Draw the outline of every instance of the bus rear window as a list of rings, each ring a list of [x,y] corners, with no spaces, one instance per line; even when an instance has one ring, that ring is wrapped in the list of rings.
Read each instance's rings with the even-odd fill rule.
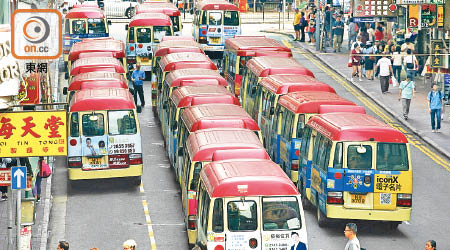
[[[224,25],[229,26],[239,26],[239,13],[236,11],[225,11],[224,14]]]
[[[368,145],[349,145],[347,151],[347,168],[351,169],[355,169],[364,170],[372,169],[372,147]]]
[[[106,33],[105,23],[103,19],[88,19],[88,30],[89,34],[95,34],[102,33]]]
[[[165,36],[172,36],[170,26],[155,26],[153,27],[154,33],[154,41],[155,43],[159,43],[161,39]]]
[[[119,111],[110,111],[108,112],[109,120],[109,134],[112,135],[136,134],[137,130],[136,124],[136,120],[133,111],[129,110],[123,110]]]
[[[407,148],[406,144],[390,143],[378,143],[377,148],[377,170],[388,171],[407,171],[409,168],[408,159]]]
[[[99,136],[104,135],[104,118],[103,114],[97,113],[93,113],[91,114],[84,114],[82,117],[82,125],[83,135],[86,136]]]
[[[78,113],[73,113],[71,114],[70,125],[70,136],[73,137],[78,137],[79,135],[79,122]]]
[[[151,41],[151,29],[149,28],[137,28],[136,30],[137,38],[137,42],[140,43],[150,43]]]
[[[262,206],[263,210],[262,214],[263,220],[263,230],[267,231],[286,230],[297,230],[301,228],[301,223],[298,202],[296,197],[263,197],[262,202]]]
[[[222,13],[220,12],[209,12],[209,25],[222,25]]]
[[[252,201],[232,201],[227,203],[228,230],[233,231],[255,231],[257,228],[257,207],[256,202]]]

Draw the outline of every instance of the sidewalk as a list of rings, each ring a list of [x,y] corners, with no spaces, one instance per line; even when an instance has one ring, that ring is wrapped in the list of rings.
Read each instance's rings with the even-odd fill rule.
[[[411,103],[410,112],[408,120],[403,119],[401,102],[398,99],[398,87],[394,87],[390,86],[389,93],[385,94],[381,94],[380,83],[377,78],[372,81],[365,78],[360,82],[356,77],[352,84],[370,97],[369,98],[384,109],[398,120],[402,124],[410,129],[411,131],[419,136],[436,150],[450,158],[450,153],[448,150],[450,147],[450,112],[444,113],[444,118],[441,122],[441,128],[440,133],[432,133],[431,128],[430,116],[427,105],[427,95],[431,88],[431,83],[426,81],[420,76],[415,79],[416,91],[416,95]],[[344,36],[341,53],[321,53],[313,46],[306,43],[295,42],[291,41],[294,47],[299,47],[311,53],[323,63],[335,71],[349,82],[351,77],[351,68],[347,67],[349,56],[349,52],[347,48],[347,38]],[[293,39],[295,34],[293,29],[286,29],[282,31],[274,30],[264,30],[264,32],[283,34]],[[327,48],[326,52],[332,52],[332,48]]]

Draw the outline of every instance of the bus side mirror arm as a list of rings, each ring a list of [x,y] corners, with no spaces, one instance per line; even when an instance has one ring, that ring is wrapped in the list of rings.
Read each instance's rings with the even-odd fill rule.
[[[63,89],[63,95],[67,95],[68,91],[68,89],[69,88],[65,87]]]

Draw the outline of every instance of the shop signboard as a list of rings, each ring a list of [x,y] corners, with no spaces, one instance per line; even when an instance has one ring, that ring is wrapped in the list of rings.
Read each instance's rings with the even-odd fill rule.
[[[24,79],[21,83],[19,91],[18,98],[20,100],[20,104],[38,104],[39,102],[39,74],[35,73],[31,73],[28,77],[24,77]]]
[[[409,5],[408,8],[408,27],[411,28],[418,28],[420,24],[420,5]]]
[[[397,16],[398,10],[396,3],[395,5],[395,0],[353,0],[353,7],[354,5],[353,14],[354,17],[383,17],[381,18],[389,17],[393,17]]]
[[[444,6],[442,5],[438,5],[437,16],[437,26],[440,27],[444,27]]]
[[[445,0],[396,0],[396,4],[401,5],[420,4],[418,5],[425,4],[444,4],[445,2]]]
[[[431,59],[431,67],[434,68],[439,68],[443,67],[444,63],[442,53],[444,53],[444,49],[443,42],[442,40],[432,40],[431,43],[431,50],[432,48],[431,54],[432,52]]]
[[[435,4],[422,4],[421,7],[421,28],[433,28],[437,26],[437,5]]]

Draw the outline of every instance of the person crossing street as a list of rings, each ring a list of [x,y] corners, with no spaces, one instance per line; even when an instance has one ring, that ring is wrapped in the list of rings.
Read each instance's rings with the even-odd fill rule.
[[[134,99],[136,107],[137,105],[137,95],[139,95],[140,101],[142,107],[145,106],[144,92],[143,89],[143,81],[145,78],[145,72],[140,70],[140,64],[137,64],[136,67],[131,76],[131,80],[133,81],[134,89]]]

